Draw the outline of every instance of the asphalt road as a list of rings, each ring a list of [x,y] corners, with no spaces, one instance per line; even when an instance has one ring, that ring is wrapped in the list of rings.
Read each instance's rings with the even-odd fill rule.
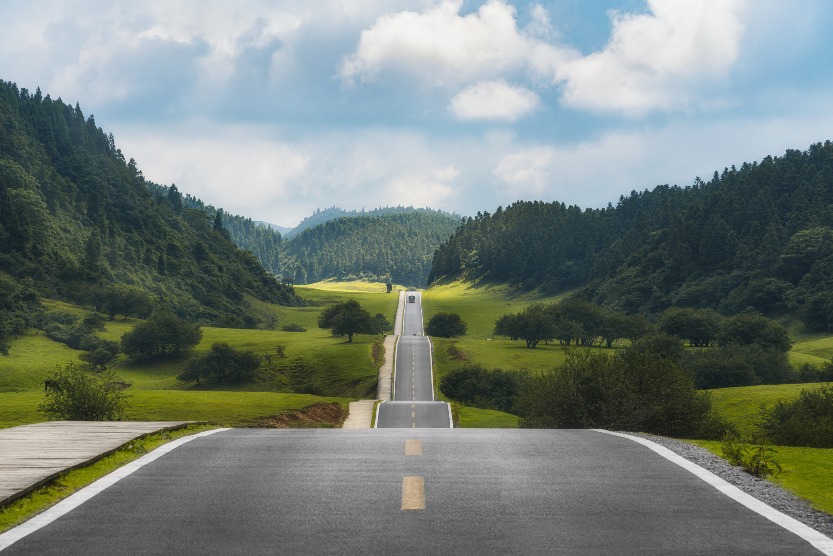
[[[591,431],[545,430],[283,430],[237,429],[194,440],[135,472],[58,520],[12,545],[2,556],[22,554],[452,554],[714,554],[818,554],[809,544],[727,497],[693,475],[630,440]]]
[[[429,338],[423,335],[423,318],[420,292],[406,292],[406,298],[414,295],[414,303],[406,302],[403,325],[403,333],[397,344],[396,355],[393,400],[379,405],[376,426],[380,428],[451,428],[451,413],[447,403],[434,401],[432,370],[431,345]]]

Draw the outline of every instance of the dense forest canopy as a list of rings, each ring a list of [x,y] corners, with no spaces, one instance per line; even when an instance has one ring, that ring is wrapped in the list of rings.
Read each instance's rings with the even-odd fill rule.
[[[31,304],[32,293],[91,305],[108,288],[118,284],[131,284],[149,293],[155,301],[192,320],[206,322],[225,321],[254,322],[244,296],[286,304],[302,303],[295,293],[266,272],[254,256],[238,249],[204,212],[184,206],[180,194],[173,187],[163,199],[151,195],[140,169],[117,148],[113,137],[98,127],[93,116],[85,117],[78,103],[74,108],[37,90],[34,94],[11,83],[0,81],[0,278],[7,276],[18,285],[12,295],[1,292],[0,306],[12,311]]]
[[[398,284],[421,287],[425,285],[431,268],[431,259],[436,248],[453,234],[460,222],[460,217],[440,211],[425,209],[411,209],[370,216],[342,217],[303,231],[287,242],[288,270],[298,283],[308,283],[330,278],[343,280],[362,279],[375,281],[389,279]]]
[[[521,288],[555,292],[578,288],[580,297],[629,312],[658,313],[668,307],[710,307],[726,314],[752,309],[767,314],[800,313],[810,330],[833,330],[833,143],[813,144],[807,151],[789,150],[781,157],[768,156],[760,162],[727,169],[705,182],[697,178],[691,187],[663,186],[621,197],[617,205],[601,209],[583,209],[561,203],[523,202],[465,219],[457,233],[440,247],[434,255],[430,282],[459,277],[507,282]]]

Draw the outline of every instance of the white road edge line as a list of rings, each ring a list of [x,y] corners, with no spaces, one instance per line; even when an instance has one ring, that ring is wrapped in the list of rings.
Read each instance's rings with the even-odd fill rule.
[[[597,432],[626,438],[647,447],[661,456],[685,469],[732,499],[789,531],[808,542],[815,548],[827,556],[833,556],[833,540],[812,528],[781,512],[748,494],[709,471],[682,457],[668,449],[642,437],[600,429],[591,429]]]
[[[114,471],[68,497],[49,509],[14,528],[0,534],[0,552],[16,542],[44,527],[61,517],[129,475],[182,445],[195,439],[228,430],[228,428],[219,428],[180,438],[161,446],[142,457]]]
[[[376,429],[378,428],[378,424],[379,414],[381,411],[381,407],[385,402],[385,400],[382,400],[376,407],[376,411],[373,428]]]
[[[397,362],[398,350],[398,344],[400,340],[401,336],[397,336],[394,344],[392,381],[391,392],[391,401],[395,401],[396,381]]]

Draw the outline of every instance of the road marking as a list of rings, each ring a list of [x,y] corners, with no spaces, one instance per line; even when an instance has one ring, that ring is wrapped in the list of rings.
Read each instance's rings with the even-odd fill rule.
[[[401,510],[425,510],[425,501],[424,478],[419,476],[404,476],[402,484],[402,499]]]
[[[685,469],[732,499],[784,528],[808,542],[825,555],[833,556],[833,539],[828,537],[791,517],[775,509],[724,480],[716,475],[662,446],[644,438],[600,429],[592,429],[598,432],[623,437],[643,445],[675,464]]]
[[[127,476],[180,446],[195,439],[228,430],[227,428],[219,428],[180,438],[163,445],[138,459],[114,471],[75,493],[47,510],[22,524],[0,535],[0,551],[1,551],[27,536],[48,525]]]
[[[415,428],[415,423],[416,422],[412,423],[412,428]]]
[[[423,456],[423,445],[421,439],[407,439],[405,445],[405,456]]]
[[[412,411],[412,418],[415,418],[415,411]]]

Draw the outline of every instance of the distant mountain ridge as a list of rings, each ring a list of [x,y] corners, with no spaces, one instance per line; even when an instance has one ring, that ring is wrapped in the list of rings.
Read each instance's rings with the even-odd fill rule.
[[[304,220],[289,234],[281,236],[278,226],[223,212],[222,221],[232,241],[241,248],[253,252],[266,270],[284,280],[304,284],[328,279],[382,281],[392,280],[400,284],[418,287],[425,287],[434,250],[454,232],[463,219],[458,215],[432,209],[397,206],[357,211],[348,211],[335,207],[316,211]],[[212,220],[220,210],[186,193],[183,198],[184,206],[204,212]],[[162,203],[169,193],[169,187],[147,182],[147,186],[156,199]]]
[[[396,207],[342,216],[304,230],[286,243],[286,273],[298,283],[309,283],[331,278],[342,280],[388,281],[415,287],[425,287],[429,275],[433,253],[439,245],[450,237],[461,223],[460,216],[430,209],[415,209],[411,207]]]

